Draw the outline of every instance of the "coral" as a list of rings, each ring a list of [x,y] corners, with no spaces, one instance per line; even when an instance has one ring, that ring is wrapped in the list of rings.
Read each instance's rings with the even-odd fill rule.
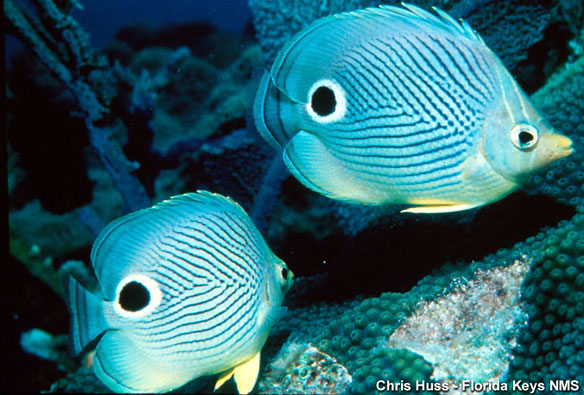
[[[495,1],[487,2],[481,6],[475,8],[464,17],[471,27],[480,33],[488,47],[492,49],[501,59],[508,69],[515,71],[519,63],[528,58],[528,49],[544,38],[544,31],[550,22],[551,18],[550,12],[544,1],[525,1],[521,0],[505,1]]]
[[[131,58],[129,67],[125,68],[118,64],[117,73],[126,84],[133,88],[130,96],[131,108],[134,113],[141,112],[147,119],[148,126],[153,134],[152,149],[166,157],[172,146],[191,139],[203,139],[222,134],[231,129],[235,129],[230,125],[239,122],[237,126],[242,126],[248,104],[247,86],[253,69],[260,64],[259,48],[252,46],[241,51],[237,59],[223,69],[217,69],[208,60],[194,56],[187,47],[181,47],[173,51],[167,48],[155,47],[146,47]]]
[[[236,62],[242,48],[249,45],[249,37],[245,34],[236,34],[219,30],[214,26],[204,21],[198,21],[185,24],[171,24],[160,27],[155,27],[144,25],[134,25],[121,28],[116,34],[116,45],[110,49],[117,52],[125,52],[124,47],[133,52],[137,52],[148,47],[154,47],[175,49],[186,46],[195,57],[208,60],[215,67],[223,69]]]
[[[535,252],[535,259],[522,287],[522,295],[529,317],[529,322],[518,338],[518,344],[513,353],[513,357],[507,379],[526,380],[535,382],[569,378],[584,381],[584,207],[579,205],[577,214],[569,221],[563,221],[558,227],[542,233],[526,241],[527,249]]]
[[[41,280],[50,287],[58,295],[62,297],[64,296],[63,290],[59,275],[50,256],[46,257],[42,256],[38,245],[34,244],[29,248],[20,240],[10,235],[9,243],[10,253],[23,264],[35,276]]]
[[[548,79],[545,86],[535,93],[532,97],[534,105],[542,112],[549,123],[572,139],[575,150],[569,157],[550,166],[541,173],[531,177],[524,188],[531,193],[542,193],[553,197],[564,203],[574,206],[583,205],[582,200],[584,196],[584,152],[578,148],[584,146],[584,101],[581,96],[584,91],[584,56],[572,63],[569,63]]]
[[[279,394],[336,393],[334,394],[346,393],[352,380],[345,367],[341,365],[333,358],[309,344],[290,342],[283,347],[271,363],[266,367],[264,376],[258,384],[258,393]]]
[[[86,367],[82,367],[75,372],[68,375],[64,378],[54,383],[48,391],[50,393],[99,393],[103,394],[111,391],[100,381],[96,377],[91,369]]]
[[[520,287],[529,267],[529,261],[519,260],[508,266],[476,271],[474,278],[463,281],[459,278],[454,279],[443,296],[419,304],[413,314],[392,333],[388,341],[388,347],[396,349],[404,348],[419,354],[432,364],[434,368],[432,378],[438,381],[446,381],[453,385],[464,380],[471,380],[482,383],[499,381],[507,370],[511,355],[511,349],[515,346],[518,333],[525,324],[527,317],[520,303]]]
[[[248,211],[253,206],[253,199],[262,184],[262,180],[270,164],[270,157],[271,153],[254,143],[255,139],[247,129],[238,129],[227,135],[213,139],[201,140],[201,146],[185,160],[187,166],[179,173],[187,182],[188,188],[193,189],[202,188],[201,181],[205,183],[207,189],[213,190],[231,197],[240,203]],[[190,175],[197,171],[203,174],[198,174],[198,185],[189,186],[194,182]]]
[[[394,225],[404,217],[398,212],[404,208],[399,205],[394,205],[366,206],[331,200],[329,199],[327,202],[335,216],[338,224],[346,235],[353,236],[370,226],[374,224],[381,224],[390,223]]]
[[[260,231],[264,233],[268,225],[268,221],[278,200],[281,190],[281,186],[284,179],[290,175],[279,152],[277,152],[272,159],[264,176],[261,184],[254,198],[250,212],[250,216]]]
[[[122,214],[122,198],[117,192],[109,175],[102,167],[89,167],[88,176],[94,183],[91,202],[66,213],[57,215],[44,209],[38,200],[29,201],[23,208],[9,212],[9,225],[12,242],[10,248],[11,254],[28,262],[27,254],[20,252],[23,247],[15,247],[21,244],[34,248],[43,259],[50,257],[64,256],[82,248],[90,246],[97,234],[106,223]],[[42,270],[33,270],[37,275],[41,275]]]
[[[59,215],[54,214],[44,209],[38,199],[28,203],[20,210],[11,212],[9,216],[9,225],[12,237],[17,239],[29,246],[36,245],[38,249],[43,256],[60,256],[88,245],[92,242],[93,238],[92,234],[88,228],[80,221],[79,216],[75,211]]]
[[[387,337],[391,332],[413,307],[414,301],[419,295],[403,295],[387,293],[377,298],[364,299],[359,297],[352,301],[339,304],[321,304],[292,309],[284,322],[273,327],[273,341],[277,341],[283,332],[289,338],[312,343],[318,350],[329,355],[347,368],[348,374],[352,376],[352,382],[348,392],[359,393],[374,393],[377,380],[381,379],[396,382],[405,381],[412,382],[424,380],[431,381],[432,367],[422,357],[407,350],[394,350],[386,347]],[[295,359],[294,355],[288,356],[280,354],[279,359]],[[288,351],[293,354],[294,349]]]
[[[65,1],[58,5],[51,0],[44,0],[34,4],[37,8],[35,13],[30,11],[26,7],[11,0],[6,0],[4,4],[4,11],[10,26],[10,32],[18,37],[36,54],[39,59],[61,82],[71,92],[83,114],[83,119],[89,134],[89,140],[98,153],[103,163],[123,197],[126,211],[132,211],[148,206],[150,202],[142,185],[132,173],[138,165],[129,161],[124,155],[120,146],[110,138],[111,130],[104,125],[112,95],[111,84],[111,75],[107,71],[107,63],[105,58],[96,56],[89,46],[87,36],[72,17],[67,14],[78,3],[71,1]]]
[[[583,371],[579,358],[584,349],[580,342],[584,284],[582,280],[582,211],[581,205],[578,214],[554,228],[517,244],[510,249],[503,249],[471,264],[445,265],[422,280],[407,293],[384,293],[377,297],[366,298],[358,297],[351,301],[337,304],[317,304],[306,307],[295,307],[294,300],[303,300],[307,296],[294,290],[288,295],[292,308],[289,315],[273,328],[273,342],[293,338],[310,341],[320,350],[330,355],[346,367],[353,380],[350,390],[355,393],[371,393],[376,391],[376,380],[382,378],[394,383],[424,381],[431,387],[432,383],[477,379],[481,381],[518,379],[540,381],[551,378],[578,379]],[[561,244],[565,250],[547,248],[546,244]],[[557,255],[557,263],[550,263],[549,254]],[[299,278],[297,284],[309,284]],[[307,288],[318,289],[318,283]],[[570,355],[570,360],[561,359]],[[324,284],[321,276],[320,287]]]
[[[217,84],[208,93],[202,104],[200,118],[194,127],[196,130],[208,130],[217,131],[227,126],[235,120],[240,119],[240,128],[244,123],[245,114],[248,109],[250,94],[250,85],[254,83],[250,81],[253,68],[260,67],[261,59],[258,46],[251,46],[242,51],[240,58],[227,67],[217,78]],[[233,130],[239,127],[232,127]]]
[[[24,351],[50,361],[56,362],[62,369],[73,370],[77,367],[72,358],[68,355],[67,349],[68,335],[62,335],[54,336],[43,330],[35,328],[26,332],[21,335],[20,344]]]
[[[582,41],[582,30],[584,27],[584,6],[580,0],[553,0],[552,14],[553,16],[553,22],[560,22],[564,21],[567,27],[573,35],[577,36],[580,35],[580,38],[576,37],[575,40],[581,42],[573,44],[577,46],[581,46]],[[583,55],[582,51],[574,48],[574,55],[578,57]]]
[[[280,48],[298,31],[317,19],[331,14],[375,6],[380,3],[372,0],[338,0],[326,2],[316,2],[304,0],[284,1],[256,0],[250,0],[249,4],[253,15],[253,21],[259,43],[262,49],[262,53],[267,64],[271,64]]]

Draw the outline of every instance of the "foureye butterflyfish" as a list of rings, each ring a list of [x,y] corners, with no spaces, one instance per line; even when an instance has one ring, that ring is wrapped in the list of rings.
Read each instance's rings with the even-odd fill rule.
[[[202,191],[174,197],[155,206],[119,218],[105,227],[93,245],[90,257],[98,283],[88,288],[75,273],[64,271],[64,283],[71,316],[70,348],[76,355],[94,348],[92,366],[98,378],[114,392],[165,392],[181,386],[198,377],[222,373],[218,386],[233,375],[240,393],[247,393],[254,387],[259,369],[260,353],[273,323],[283,313],[282,300],[292,284],[293,275],[284,262],[274,255],[244,210],[232,200],[217,194]]]
[[[261,135],[273,146],[283,150],[283,159],[294,176],[307,187],[330,198],[366,204],[398,203],[412,205],[409,212],[446,212],[463,210],[487,204],[503,198],[521,185],[527,175],[572,152],[571,140],[553,130],[539,114],[500,60],[465,21],[458,22],[437,8],[434,14],[404,3],[403,7],[383,6],[325,17],[311,24],[295,35],[281,50],[260,84],[254,104],[255,123]]]

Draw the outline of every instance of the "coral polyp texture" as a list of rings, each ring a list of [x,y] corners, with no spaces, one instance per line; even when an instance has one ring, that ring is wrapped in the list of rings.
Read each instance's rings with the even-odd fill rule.
[[[419,0],[408,2],[425,9],[437,7],[449,12],[454,18],[463,18],[482,35],[485,41],[502,59],[508,68],[515,69],[521,61],[528,57],[528,49],[543,38],[545,29],[551,21],[551,15],[544,1],[527,2],[522,0],[502,1],[491,0],[459,1],[440,0],[436,1]],[[274,60],[278,51],[294,34],[318,18],[337,13],[378,6],[380,2],[369,0],[340,0],[325,2],[314,2],[302,0],[282,1],[262,0],[250,0],[249,4],[253,12],[253,20],[266,62],[270,63]],[[388,5],[399,5],[400,1],[391,0],[382,2]]]
[[[584,124],[582,120],[584,116],[584,100],[582,100],[582,92],[584,92],[584,57],[580,57],[576,61],[567,64],[549,78],[545,86],[536,92],[532,97],[533,102],[555,128],[566,133],[571,138],[576,149],[570,157],[563,161],[553,164],[542,173],[532,176],[524,188],[530,192],[546,194],[566,204],[577,206],[581,205],[584,197],[584,152],[580,147],[584,147]]]
[[[283,346],[272,362],[266,369],[264,378],[259,384],[257,393],[275,394],[273,393],[302,394],[317,393],[322,394],[329,393],[334,394],[345,393],[348,389],[352,380],[346,368],[330,356],[322,352],[309,344],[301,344],[292,342]]]
[[[579,206],[577,214],[569,221],[563,221],[559,226],[526,241],[529,248],[537,252],[530,270],[522,286],[522,297],[526,304],[529,320],[525,328],[521,331],[508,374],[509,378],[536,382],[571,378],[584,381],[584,207]]]
[[[474,278],[462,281],[455,279],[446,294],[430,301],[420,303],[412,315],[405,320],[391,335],[388,340],[388,347],[397,349],[404,348],[412,351],[422,356],[434,366],[432,378],[438,381],[449,381],[452,386],[462,380],[472,380],[483,383],[500,381],[507,370],[513,348],[518,334],[527,321],[527,316],[520,302],[520,287],[530,263],[525,260],[518,260],[509,266],[477,271]]]

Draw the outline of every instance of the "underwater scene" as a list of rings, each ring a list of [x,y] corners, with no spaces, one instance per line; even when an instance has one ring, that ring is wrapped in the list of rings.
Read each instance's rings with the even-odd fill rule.
[[[4,389],[9,392],[87,393],[436,394],[584,394],[584,3],[580,0],[384,0],[167,0],[4,0],[5,101],[9,250],[4,275],[7,328],[3,337]]]

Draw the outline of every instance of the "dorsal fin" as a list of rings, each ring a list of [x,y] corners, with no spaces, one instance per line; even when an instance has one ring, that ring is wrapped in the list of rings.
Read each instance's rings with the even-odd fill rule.
[[[381,5],[377,7],[368,8],[361,10],[338,14],[339,18],[346,14],[356,16],[366,17],[370,15],[377,15],[389,18],[401,18],[406,22],[414,24],[423,23],[433,27],[457,34],[460,34],[470,39],[484,44],[484,42],[479,34],[470,27],[465,21],[461,19],[457,21],[446,12],[437,7],[432,7],[436,15],[433,14],[421,8],[411,4],[402,2],[402,7],[395,6]]]
[[[412,5],[402,3],[404,7],[382,6],[337,14],[319,19],[296,34],[283,48],[275,59],[270,71],[273,84],[291,100],[296,103],[307,103],[309,99],[307,95],[316,75],[320,79],[329,79],[336,69],[345,65],[344,58],[347,51],[372,37],[383,35],[394,35],[415,34],[420,31],[465,38],[482,46],[486,46],[480,36],[466,22],[457,22],[445,12],[435,8],[436,15]]]

